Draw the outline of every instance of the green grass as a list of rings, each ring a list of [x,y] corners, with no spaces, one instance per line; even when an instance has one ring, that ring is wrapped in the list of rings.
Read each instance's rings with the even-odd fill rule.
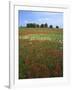
[[[25,28],[23,29],[22,27],[22,31],[20,28],[19,33],[19,79],[34,78],[38,78],[53,77],[62,77],[63,75],[63,30],[61,29],[56,29],[40,28]],[[26,36],[29,38],[24,38]]]
[[[23,36],[20,36],[21,39],[25,39],[34,40],[46,40],[53,41],[57,41],[61,40],[62,42],[63,36],[62,38],[62,34],[53,33],[55,34],[52,33],[50,34],[38,34],[40,35],[36,34],[32,34]]]

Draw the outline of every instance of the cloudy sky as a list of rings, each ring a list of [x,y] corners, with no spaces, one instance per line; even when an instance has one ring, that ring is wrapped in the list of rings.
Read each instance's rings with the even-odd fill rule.
[[[35,23],[39,24],[39,25],[43,23],[43,24],[46,23],[49,25],[47,26],[52,25],[55,27],[57,25],[61,28],[63,28],[63,13],[47,12],[43,12],[33,11],[29,11],[19,10],[18,14],[19,26],[26,26],[27,23]]]

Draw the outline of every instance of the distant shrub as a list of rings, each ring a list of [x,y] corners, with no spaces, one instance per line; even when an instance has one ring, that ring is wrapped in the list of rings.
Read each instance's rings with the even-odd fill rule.
[[[35,28],[36,26],[36,24],[34,23],[28,23],[26,26],[26,27],[31,28]]]
[[[47,28],[48,26],[48,24],[47,23],[39,25],[40,24],[32,23],[27,23],[26,26],[28,28],[39,28],[39,27],[43,28]]]
[[[44,24],[41,24],[40,27],[43,28],[44,26]]]
[[[36,26],[38,29],[40,27],[38,23]]]
[[[46,24],[45,22],[45,28],[49,27],[48,26],[47,22]]]
[[[49,28],[53,28],[53,25],[50,25]]]
[[[59,26],[56,26],[56,28],[59,28]]]
[[[48,26],[48,24],[46,22],[45,24],[41,24],[40,27],[43,28],[47,28]]]

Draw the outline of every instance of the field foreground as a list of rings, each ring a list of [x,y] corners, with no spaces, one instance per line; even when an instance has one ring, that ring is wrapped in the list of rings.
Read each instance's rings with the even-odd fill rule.
[[[23,28],[21,29],[20,27],[19,32],[19,79],[23,79],[36,78],[40,78],[55,77],[62,77],[63,75],[63,30],[61,29],[56,29],[40,28]]]

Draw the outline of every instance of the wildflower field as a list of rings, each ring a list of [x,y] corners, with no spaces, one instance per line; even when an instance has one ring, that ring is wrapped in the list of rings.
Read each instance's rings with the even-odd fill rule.
[[[47,78],[58,77],[62,77],[63,75],[63,30],[58,28],[19,28],[19,79],[23,79],[38,78]]]

